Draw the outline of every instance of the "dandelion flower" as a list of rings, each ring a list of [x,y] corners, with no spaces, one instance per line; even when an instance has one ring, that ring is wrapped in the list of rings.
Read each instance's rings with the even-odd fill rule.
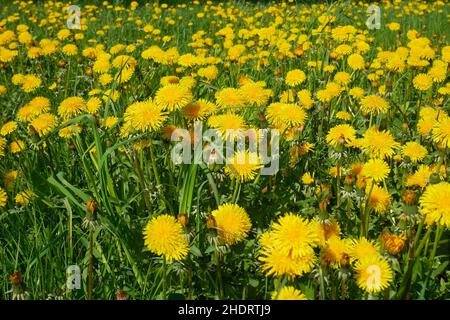
[[[291,286],[283,286],[283,287],[279,292],[275,290],[272,294],[272,300],[307,300],[305,295],[302,292],[295,288]]]
[[[185,118],[189,120],[202,120],[206,118],[206,117],[217,109],[217,106],[213,103],[203,99],[201,99],[194,102],[192,102],[185,106],[182,110],[182,112]]]
[[[295,104],[281,103],[271,103],[267,108],[267,118],[270,124],[277,128],[281,128],[284,129],[296,126],[300,126],[304,125],[307,115],[304,109],[300,106]]]
[[[400,146],[398,142],[396,142],[390,132],[386,131],[380,131],[376,128],[372,127],[367,129],[363,136],[362,141],[361,147],[363,151],[371,157],[382,158],[386,158],[390,157],[395,154],[394,150]]]
[[[0,209],[3,209],[6,205],[8,198],[6,193],[0,186]]]
[[[295,86],[302,84],[306,79],[306,75],[303,71],[298,69],[294,69],[294,70],[289,71],[286,75],[285,81],[287,85],[292,86],[292,87]]]
[[[29,126],[33,130],[41,137],[45,135],[55,128],[56,127],[58,123],[55,115],[48,113],[43,113],[37,117],[32,121],[31,122]]]
[[[396,235],[391,233],[387,231],[383,231],[380,238],[383,246],[388,253],[392,255],[396,255],[400,253],[404,250],[406,242],[406,238],[405,234]]]
[[[71,97],[64,99],[60,104],[57,111],[59,116],[66,120],[79,115],[85,111],[86,109],[86,103],[84,99],[80,97]]]
[[[352,143],[355,138],[356,130],[351,126],[347,124],[341,124],[343,125],[338,125],[330,129],[329,133],[327,134],[326,141],[330,144],[336,147],[339,145],[347,145],[350,143]]]
[[[144,244],[151,252],[164,257],[171,262],[173,260],[178,261],[187,256],[189,248],[188,242],[183,233],[182,225],[172,216],[164,214],[153,218],[149,221],[144,230]]]
[[[426,224],[436,224],[445,226],[446,228],[450,228],[450,183],[446,182],[440,182],[442,183],[428,185],[419,200],[419,211],[425,218]]]
[[[244,151],[237,151],[232,158],[227,158],[226,160],[227,166],[225,167],[225,171],[229,176],[233,178],[238,178],[242,182],[253,180],[256,176],[258,172],[263,166],[259,157],[256,153],[249,152],[248,149]]]
[[[363,237],[362,237],[358,239],[354,239],[351,244],[351,248],[350,255],[353,261],[354,260],[360,260],[366,258],[367,256],[371,256],[379,254],[379,249],[375,243],[371,240],[369,240]]]
[[[422,91],[426,91],[432,87],[433,82],[432,78],[428,75],[423,73],[416,75],[413,80],[413,84],[416,89]]]
[[[34,192],[30,190],[26,190],[17,194],[15,198],[15,202],[19,205],[25,207],[29,205],[34,197],[36,196]]]
[[[9,121],[2,126],[0,130],[0,135],[2,136],[6,136],[14,132],[17,128],[17,123],[14,121]]]
[[[427,154],[427,149],[418,143],[416,142],[408,142],[403,146],[402,150],[402,154],[410,159],[413,163],[423,160],[423,159]]]
[[[381,291],[385,289],[389,286],[393,279],[393,274],[392,270],[387,261],[382,258],[378,255],[372,255],[365,258],[358,260],[355,266],[357,284],[360,288],[369,293],[376,293]]]
[[[347,265],[349,262],[351,248],[350,245],[350,241],[347,239],[342,239],[336,236],[334,236],[327,241],[326,245],[323,249],[322,256],[322,261],[328,265],[333,266],[331,267],[336,268]]]
[[[126,110],[124,116],[126,126],[128,125],[136,131],[141,132],[152,132],[158,130],[163,124],[166,118],[166,112],[162,111],[162,107],[159,105],[157,105],[150,100],[140,102],[136,102],[130,105]]]
[[[220,206],[212,212],[212,216],[214,217],[218,235],[226,244],[234,244],[239,242],[243,240],[248,234],[250,230],[251,226],[251,222],[249,217],[245,210],[239,206],[235,204],[225,204]]]
[[[240,89],[230,88],[225,88],[220,90],[215,94],[216,102],[220,107],[227,108],[236,108],[243,107],[245,104],[246,100]]]
[[[450,116],[446,116],[439,120],[438,120],[432,130],[432,136],[434,141],[439,144],[447,147],[450,148]]]
[[[371,186],[367,185],[366,188],[366,196],[369,197],[368,202],[369,207],[373,209],[377,213],[382,214],[386,212],[390,205],[391,200],[390,199],[390,195],[388,191],[383,188],[376,185]]]
[[[190,89],[182,85],[178,84],[168,84],[158,90],[153,101],[163,109],[169,111],[173,111],[178,110],[184,107],[191,102],[193,97]]]
[[[390,169],[388,165],[384,160],[376,158],[372,159],[369,159],[367,163],[364,164],[362,171],[362,175],[376,182],[381,182],[385,180],[388,176],[390,172]]]
[[[361,100],[361,110],[364,112],[371,114],[387,113],[389,106],[388,102],[383,98],[377,95],[372,94],[365,97]]]
[[[208,125],[213,128],[217,130],[222,137],[222,138],[235,137],[243,133],[247,126],[246,125],[243,117],[239,115],[232,113],[226,113],[226,114],[211,116],[208,120]]]

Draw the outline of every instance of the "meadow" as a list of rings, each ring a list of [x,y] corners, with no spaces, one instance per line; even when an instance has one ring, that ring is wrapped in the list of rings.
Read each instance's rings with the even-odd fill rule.
[[[364,1],[146,1],[2,1],[0,10],[0,299],[278,299],[283,300],[450,299],[450,117],[448,76],[450,52],[446,32],[449,28],[449,4],[444,1],[379,1],[372,6]],[[255,150],[219,148],[211,140],[201,139],[208,129],[232,146],[239,140],[247,147],[268,132],[267,144]],[[174,150],[183,141],[185,151],[204,151],[206,161],[174,162]],[[263,171],[276,162],[277,170]]]

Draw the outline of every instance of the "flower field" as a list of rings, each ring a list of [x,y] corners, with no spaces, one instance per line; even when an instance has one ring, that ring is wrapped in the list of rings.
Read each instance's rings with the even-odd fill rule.
[[[138,1],[81,1],[77,2],[0,0],[0,299],[200,299],[358,300],[379,299],[450,299],[450,134],[449,79],[450,47],[445,33],[449,29],[450,7],[445,1],[382,1],[373,5],[360,1]]]

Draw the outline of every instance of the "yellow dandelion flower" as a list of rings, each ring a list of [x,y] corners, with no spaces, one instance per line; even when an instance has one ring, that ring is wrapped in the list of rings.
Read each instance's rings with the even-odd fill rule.
[[[365,258],[368,256],[375,256],[379,253],[379,249],[375,243],[371,240],[365,239],[367,238],[362,237],[362,238],[352,240],[351,247],[350,256],[353,262],[355,260],[360,260]]]
[[[311,221],[311,226],[314,230],[316,232],[318,239],[318,243],[320,247],[324,247],[329,239],[335,236],[339,237],[341,232],[341,229],[337,220],[333,218],[332,219],[323,221],[316,219]]]
[[[24,207],[28,206],[36,195],[35,194],[33,191],[29,190],[26,190],[21,192],[16,195],[15,200],[16,204],[17,204]]]
[[[216,92],[215,96],[217,105],[224,108],[239,108],[245,106],[246,100],[241,90],[240,89],[232,88],[225,88]]]
[[[372,127],[367,129],[363,136],[361,143],[361,147],[363,151],[371,157],[382,158],[387,158],[393,156],[395,152],[394,150],[401,145],[395,141],[393,137],[389,131],[380,131],[376,128]]]
[[[272,294],[271,299],[274,300],[307,300],[305,295],[299,290],[291,286],[283,286],[283,287],[279,292],[275,290]]]
[[[334,268],[338,268],[342,266],[346,266],[349,262],[351,248],[351,244],[350,240],[346,239],[341,239],[337,236],[334,236],[327,240],[326,246],[323,248],[322,255],[322,261],[328,265]]]
[[[429,167],[425,165],[421,165],[412,175],[407,176],[405,186],[409,187],[416,186],[423,188],[428,184],[429,179],[433,173],[434,171]]]
[[[373,209],[376,213],[380,214],[384,214],[390,206],[391,200],[389,192],[383,188],[376,185],[371,186],[367,185],[366,187],[366,191],[365,192],[367,197],[369,197],[368,202],[369,207]]]
[[[413,80],[413,84],[416,89],[421,91],[425,91],[431,88],[433,82],[432,78],[428,75],[423,73],[416,75]]]
[[[242,134],[246,130],[247,126],[243,117],[239,115],[232,113],[228,113],[220,115],[216,115],[209,117],[208,121],[208,125],[212,128],[216,129],[216,130],[223,138],[227,138],[231,137],[233,138]]]
[[[189,249],[189,244],[183,233],[182,225],[172,216],[164,214],[153,218],[148,222],[144,230],[144,244],[151,252],[164,257],[171,262],[173,260],[178,261],[187,256]]]
[[[389,106],[388,102],[383,98],[377,95],[372,94],[362,98],[361,103],[361,110],[366,113],[372,114],[387,113]]]
[[[393,279],[393,274],[392,270],[387,261],[378,255],[373,255],[362,259],[358,260],[355,266],[356,276],[357,285],[362,289],[367,292],[372,293],[376,293],[381,291],[385,289],[389,286]]]
[[[307,114],[305,110],[300,106],[296,104],[280,103],[271,103],[267,108],[267,118],[270,124],[276,128],[282,129],[283,131],[288,128],[305,125],[304,124],[307,118]]]
[[[155,104],[159,105],[163,110],[172,111],[178,110],[184,107],[191,102],[193,97],[191,92],[189,88],[180,84],[169,84],[157,90],[154,100]]]
[[[427,154],[427,149],[423,146],[416,142],[408,142],[403,146],[402,151],[402,155],[409,158],[413,163],[423,160],[423,159]]]
[[[59,116],[66,120],[79,115],[85,111],[86,111],[86,103],[84,99],[80,97],[70,97],[63,100],[58,107],[57,111]]]
[[[182,112],[185,118],[189,120],[201,120],[205,119],[208,115],[214,112],[217,108],[215,104],[204,99],[199,99],[198,101],[192,102],[185,106],[182,110]]]
[[[365,177],[373,180],[376,182],[381,182],[385,180],[388,176],[390,172],[390,168],[388,164],[383,160],[381,159],[375,158],[373,159],[369,159],[364,165],[361,174]]]
[[[58,124],[58,122],[55,115],[48,113],[43,113],[30,122],[29,128],[33,130],[41,137],[45,135],[55,128]]]
[[[236,178],[243,182],[254,180],[259,171],[263,166],[259,157],[256,153],[252,153],[247,150],[243,151],[239,151],[235,152],[234,156],[226,159],[227,166],[225,167],[225,171],[232,179]]]
[[[2,126],[0,130],[0,135],[2,136],[6,136],[14,132],[17,128],[17,123],[14,121],[9,121]]]
[[[166,112],[162,111],[162,106],[155,104],[150,100],[140,102],[136,102],[127,107],[124,116],[125,122],[125,126],[129,126],[136,131],[141,132],[150,132],[158,130],[163,124],[166,118]]]
[[[5,191],[0,187],[0,209],[2,209],[6,206],[8,198],[8,197]]]
[[[340,145],[345,145],[347,146],[353,142],[353,141],[356,137],[356,130],[351,126],[347,124],[341,124],[343,125],[338,125],[330,129],[329,132],[326,137],[326,141],[330,144],[336,147]]]
[[[298,69],[294,69],[294,70],[289,71],[286,75],[285,81],[287,85],[292,86],[292,87],[295,86],[302,84],[306,79],[306,75],[303,71]]]
[[[220,206],[211,213],[214,218],[218,236],[227,244],[234,244],[239,242],[243,240],[248,234],[251,228],[251,222],[249,217],[247,213],[244,209],[239,206],[235,204],[225,204]]]
[[[437,121],[432,130],[432,135],[433,139],[436,143],[447,147],[450,148],[450,117],[448,116],[444,116],[443,118]]]
[[[446,182],[442,182],[437,184],[428,185],[419,200],[419,211],[425,218],[425,222],[428,224],[436,224],[445,226],[446,228],[450,228],[450,183]]]

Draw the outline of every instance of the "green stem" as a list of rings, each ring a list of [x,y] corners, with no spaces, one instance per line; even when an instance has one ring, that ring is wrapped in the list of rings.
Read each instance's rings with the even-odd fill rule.
[[[231,203],[236,203],[237,199],[238,192],[240,184],[240,183],[238,178],[236,178],[233,194],[231,201]]]

